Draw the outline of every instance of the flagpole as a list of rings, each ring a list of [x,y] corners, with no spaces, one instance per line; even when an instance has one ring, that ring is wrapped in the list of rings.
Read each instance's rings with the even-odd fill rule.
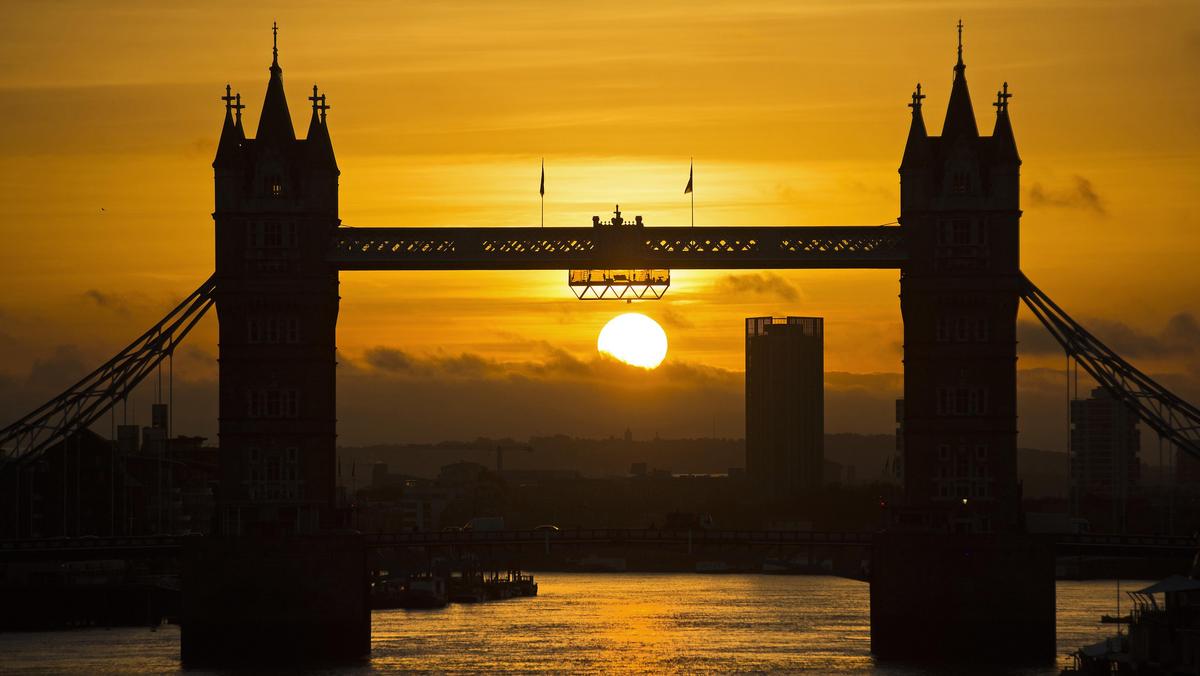
[[[691,196],[691,227],[694,227],[694,183],[691,182],[694,177],[694,158],[691,158],[689,176],[689,184],[692,185]]]
[[[542,158],[541,167],[541,176],[539,192],[540,194],[540,227],[544,228],[544,158]]]

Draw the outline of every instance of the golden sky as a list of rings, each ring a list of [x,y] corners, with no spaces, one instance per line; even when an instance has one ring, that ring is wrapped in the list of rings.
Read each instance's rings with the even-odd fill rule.
[[[288,3],[272,12],[234,3],[64,2],[11,4],[0,32],[0,196],[5,207],[0,254],[0,380],[15,389],[68,352],[77,365],[96,366],[212,272],[212,160],[222,119],[225,82],[243,94],[249,131],[255,128],[270,61],[271,21],[280,23],[280,61],[296,128],[306,130],[310,87],[317,82],[329,97],[331,134],[341,170],[341,219],[351,226],[537,225],[539,158],[546,158],[546,225],[585,225],[617,204],[653,225],[687,224],[689,203],[682,193],[690,157],[695,157],[697,225],[882,224],[898,216],[898,166],[909,121],[909,92],[922,81],[930,133],[939,131],[954,66],[955,21],[964,18],[967,73],[981,130],[991,130],[994,92],[1006,80],[1022,166],[1024,272],[1078,319],[1131,349],[1133,362],[1193,389],[1200,378],[1194,316],[1200,313],[1200,165],[1200,2],[603,2]],[[743,363],[741,321],[746,315],[824,315],[829,372],[892,375],[901,371],[897,271],[676,272],[666,302],[626,305],[574,301],[561,273],[343,273],[338,345],[349,380],[379,367],[370,355],[393,349],[438,364],[467,355],[510,377],[563,356],[588,362],[604,321],[628,309],[645,312],[665,325],[671,343],[668,364],[734,381]],[[216,317],[198,327],[180,377],[212,378]],[[1021,366],[1061,368],[1061,358],[1032,337]],[[573,431],[540,423],[498,432]],[[871,423],[871,432],[891,429],[887,419]]]

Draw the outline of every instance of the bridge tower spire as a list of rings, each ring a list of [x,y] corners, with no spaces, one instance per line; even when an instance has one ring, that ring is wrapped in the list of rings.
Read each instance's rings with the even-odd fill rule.
[[[1007,87],[1001,93],[995,136],[979,138],[965,78],[960,23],[958,56],[946,119],[941,136],[928,136],[920,119],[921,92],[913,94],[913,119],[901,166],[901,216],[910,259],[902,266],[901,306],[904,323],[903,471],[909,516],[935,528],[974,532],[1011,532],[1021,529],[1019,481],[1016,472],[1016,317],[1021,287],[1019,263],[1019,164],[1007,110]]]
[[[278,61],[278,25],[273,23],[273,60],[269,70],[270,76],[256,135],[256,139],[262,142],[284,142],[295,141],[296,137],[287,103],[282,80],[282,70]]]
[[[973,110],[965,76],[965,65],[963,59],[963,52],[962,33],[963,25],[960,18],[957,26],[958,32],[958,39],[957,62],[954,68],[954,78],[941,137],[954,141],[960,135],[965,136],[969,139],[977,138],[979,134]]]
[[[278,57],[277,26],[273,26],[273,58],[256,138],[247,139],[229,110],[240,111],[240,98],[226,91],[226,119],[215,163],[216,306],[219,322],[219,387],[221,479],[218,494],[217,531],[226,534],[262,534],[316,531],[335,526],[335,331],[338,308],[338,271],[326,261],[326,248],[338,225],[338,170],[324,117],[324,95],[314,102],[314,118],[307,140],[296,140],[285,97]]]

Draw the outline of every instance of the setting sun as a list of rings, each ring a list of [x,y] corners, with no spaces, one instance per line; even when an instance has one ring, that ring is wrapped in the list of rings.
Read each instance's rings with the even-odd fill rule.
[[[652,319],[640,313],[624,313],[609,321],[600,332],[597,342],[597,349],[602,353],[608,354],[619,360],[632,365],[648,369],[653,369],[660,365],[667,353],[667,337],[660,325]]]

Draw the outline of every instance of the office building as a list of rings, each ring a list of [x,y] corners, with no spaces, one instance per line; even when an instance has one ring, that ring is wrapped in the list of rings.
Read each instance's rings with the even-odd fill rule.
[[[818,317],[755,317],[746,319],[746,472],[751,481],[771,497],[793,497],[818,488],[822,483],[824,460],[823,319]]]

